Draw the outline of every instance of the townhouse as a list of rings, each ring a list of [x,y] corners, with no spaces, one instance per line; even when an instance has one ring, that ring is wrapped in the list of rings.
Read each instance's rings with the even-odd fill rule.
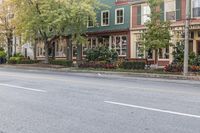
[[[158,64],[159,66],[163,66],[172,62],[173,60],[172,51],[173,53],[173,47],[167,47],[159,50],[158,55],[158,62],[155,62],[156,54],[155,56],[155,51],[143,51],[142,49],[141,38],[142,34],[146,29],[144,25],[149,19],[150,9],[146,1],[147,0],[100,0],[100,2],[108,6],[101,9],[97,11],[97,18],[94,23],[89,17],[87,28],[88,27],[86,36],[88,40],[88,43],[80,45],[75,44],[71,45],[68,43],[69,39],[65,38],[61,38],[52,43],[52,44],[49,48],[49,54],[50,56],[54,55],[57,59],[60,58],[64,58],[76,60],[80,60],[84,58],[87,50],[95,47],[102,46],[106,46],[117,51],[120,58],[128,59],[132,60],[136,59],[148,59],[151,64]],[[172,36],[171,43],[175,45],[178,43],[184,43],[184,28],[186,12],[186,0],[166,0],[160,5],[161,15],[161,19],[165,21],[171,21],[171,25],[170,32]],[[191,18],[190,21],[190,35],[189,48],[190,52],[195,52],[195,54],[200,55],[200,0],[191,0],[190,3]],[[44,56],[44,46],[42,42],[38,41],[37,49],[36,53],[38,59],[42,59]]]
[[[135,0],[100,0],[101,3],[108,6],[106,6],[97,11],[97,17],[95,22],[94,22],[89,18],[87,26],[88,28],[86,36],[88,40],[88,43],[79,45],[74,44],[72,45],[68,43],[69,39],[65,38],[62,38],[57,40],[50,46],[49,50],[49,54],[50,56],[55,55],[56,59],[63,58],[64,58],[76,60],[80,60],[84,58],[87,50],[91,48],[102,46],[104,46],[115,49],[118,53],[120,58],[130,58],[130,24],[131,20],[130,18],[131,2]],[[44,57],[44,45],[42,42],[38,41],[37,48],[37,58],[39,59],[43,59]]]
[[[130,47],[131,51],[130,58],[148,58],[149,61],[153,64],[158,64],[159,66],[163,66],[172,62],[173,60],[172,51],[173,53],[173,47],[169,47],[161,49],[159,49],[158,56],[158,62],[155,62],[155,52],[150,50],[146,52],[142,51],[142,47],[140,42],[141,40],[142,33],[144,32],[145,28],[144,23],[149,20],[150,9],[148,5],[145,0],[141,0],[133,3],[131,8],[132,18],[131,26],[130,31],[131,29],[131,45]],[[170,32],[172,36],[171,43],[175,45],[178,43],[184,43],[184,32],[185,26],[184,28],[185,21],[186,11],[186,0],[164,0],[164,4],[161,4],[160,9],[162,13],[161,15],[161,19],[167,21],[167,20],[171,21],[171,28]],[[200,14],[200,0],[190,0],[190,17],[191,15],[190,24],[190,32],[189,51],[191,52],[195,52],[195,54],[200,55],[200,18],[199,20]]]

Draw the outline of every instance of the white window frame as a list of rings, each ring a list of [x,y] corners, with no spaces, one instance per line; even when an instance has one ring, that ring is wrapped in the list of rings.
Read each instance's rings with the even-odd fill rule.
[[[91,26],[89,26],[89,21],[90,17],[88,17],[87,26],[87,28],[93,28],[95,24],[93,20],[91,21],[93,21],[93,25]]]
[[[200,18],[200,16],[196,17],[193,17],[193,13],[194,15],[193,10],[193,4],[194,0],[191,0],[191,12],[190,10],[191,14],[191,18]]]
[[[158,50],[158,60],[170,60],[170,46],[168,46],[169,53],[166,53],[167,46],[166,48],[161,48],[162,50],[162,57],[161,59],[159,53],[160,55],[160,50]],[[169,57],[167,58],[163,58],[165,54],[168,54]]]
[[[143,25],[147,22],[145,21],[144,20],[144,16],[146,16],[150,19],[151,18],[146,15],[149,15],[151,14],[151,11],[149,11],[149,14],[144,14],[144,8],[147,7],[150,9],[149,5],[145,4],[141,6],[141,11],[142,9],[141,14],[141,24]]]
[[[164,4],[164,20],[167,21],[167,16],[166,3],[169,2],[173,1],[175,3],[174,6],[175,11],[174,9],[175,15],[175,19],[173,20],[168,20],[171,21],[176,21],[176,1],[174,0],[167,0],[169,1],[165,1]]]
[[[119,25],[124,24],[125,16],[124,17],[125,12],[124,14],[124,8],[119,8],[115,9],[115,25]],[[118,19],[117,12],[118,11],[119,11],[122,10],[123,12],[123,22],[121,23],[117,23],[117,17]]]
[[[102,11],[101,12],[101,26],[109,26],[110,24],[110,11],[108,10],[104,10]],[[108,13],[108,24],[104,25],[103,22],[103,15],[104,13]]]

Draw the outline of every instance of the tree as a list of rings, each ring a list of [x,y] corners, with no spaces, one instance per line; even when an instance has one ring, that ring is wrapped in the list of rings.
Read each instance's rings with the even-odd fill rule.
[[[25,39],[36,38],[36,35],[39,35],[39,39],[44,42],[45,54],[45,63],[48,63],[48,48],[51,43],[56,39],[60,38],[62,36],[66,36],[70,35],[76,44],[80,44],[84,39],[82,35],[86,32],[88,16],[95,18],[96,14],[94,9],[98,8],[99,3],[95,0],[12,0],[15,6],[15,12],[16,14],[14,24],[15,22],[16,33],[21,34]]]
[[[166,21],[162,21],[161,18],[161,12],[163,11],[159,10],[159,8],[160,6],[163,1],[164,0],[148,0],[148,4],[150,8],[151,12],[149,21],[146,24],[145,22],[146,30],[143,34],[142,37],[142,43],[144,46],[146,50],[155,50],[155,61],[157,64],[158,56],[158,50],[161,48],[165,48],[169,46],[170,44],[171,36],[169,31],[170,27],[170,22]]]
[[[10,2],[9,0],[5,0],[1,3],[0,4],[0,10],[1,8],[0,13],[0,41],[1,45],[5,45],[6,43],[7,51],[7,56],[8,60],[9,58],[12,54],[11,50],[12,48],[12,42],[14,26],[12,25],[11,21],[13,17],[13,10],[12,6],[13,6]]]

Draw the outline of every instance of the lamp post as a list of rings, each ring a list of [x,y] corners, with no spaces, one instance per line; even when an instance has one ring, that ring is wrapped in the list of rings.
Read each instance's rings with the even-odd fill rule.
[[[185,42],[184,57],[184,76],[188,75],[188,60],[189,56],[188,58],[189,49],[188,51],[189,47],[189,25],[190,13],[189,9],[191,8],[189,8],[190,2],[189,4],[190,0],[186,0],[186,12],[185,27]]]

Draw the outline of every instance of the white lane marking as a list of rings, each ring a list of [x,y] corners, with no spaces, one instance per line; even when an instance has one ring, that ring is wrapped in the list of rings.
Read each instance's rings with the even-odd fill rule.
[[[103,101],[106,103],[110,104],[123,106],[130,107],[134,108],[141,109],[145,110],[158,112],[171,114],[175,115],[184,116],[195,118],[196,118],[200,119],[200,116],[198,115],[189,114],[177,112],[166,110],[159,109],[146,107],[142,106],[133,105],[129,104],[121,103],[109,101]]]
[[[19,86],[12,85],[8,84],[1,84],[0,82],[0,86],[2,86],[14,88],[22,89],[32,91],[40,92],[44,92],[45,93],[47,91],[43,90],[30,88]]]

